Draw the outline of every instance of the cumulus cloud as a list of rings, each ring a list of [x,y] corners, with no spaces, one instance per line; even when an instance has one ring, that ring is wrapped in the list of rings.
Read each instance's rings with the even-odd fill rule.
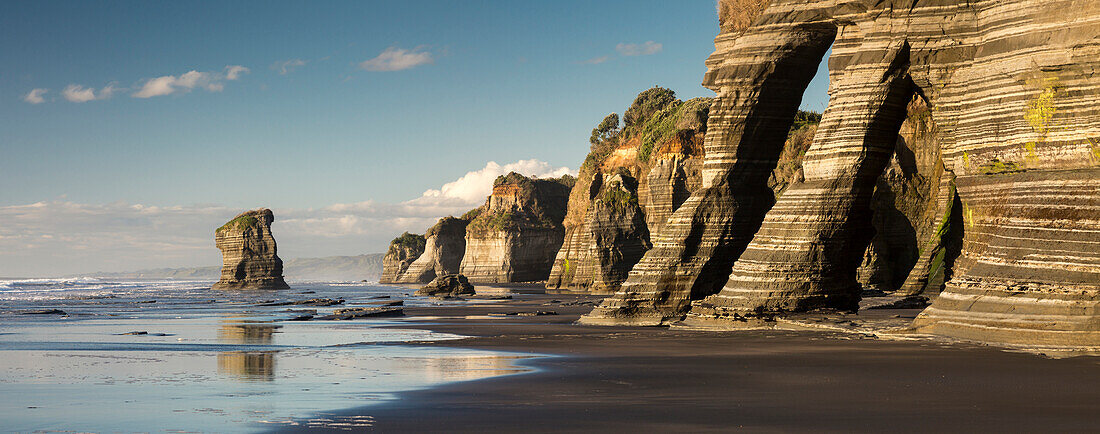
[[[120,202],[107,204],[82,204],[62,200],[0,207],[0,276],[55,276],[104,271],[123,271],[163,267],[184,267],[220,264],[220,254],[214,245],[213,230],[245,209],[215,205],[177,206],[152,206]],[[279,254],[283,259],[383,252],[391,239],[403,231],[422,232],[445,215],[458,215],[484,202],[496,177],[512,171],[542,177],[555,177],[574,172],[564,167],[555,168],[539,160],[524,160],[502,165],[492,162],[436,189],[430,189],[417,198],[399,203],[381,203],[374,201],[335,204],[321,208],[275,208],[274,234],[279,243]]]
[[[648,41],[640,44],[634,43],[620,43],[616,45],[616,51],[623,56],[637,56],[652,55],[658,53],[662,50],[663,46],[661,43],[657,43],[653,41]]]
[[[423,50],[419,47],[410,50],[394,47],[389,47],[376,57],[359,63],[359,67],[368,71],[383,72],[403,70],[426,64],[430,64],[434,61],[431,53]]]
[[[238,80],[241,76],[250,72],[249,68],[238,65],[228,65],[220,72],[202,72],[193,70],[177,76],[169,75],[146,80],[139,90],[130,96],[137,98],[148,98],[179,93],[186,93],[196,88],[201,88],[211,92],[221,92],[224,88],[224,82]]]
[[[48,92],[48,89],[42,88],[35,88],[30,91],[24,95],[23,100],[28,103],[33,104],[40,104],[46,101],[43,97],[43,95]]]
[[[413,206],[434,206],[467,208],[460,211],[464,211],[470,207],[480,205],[491,192],[493,183],[497,177],[511,172],[515,172],[528,176],[534,176],[542,178],[553,177],[558,177],[568,174],[574,175],[577,173],[566,167],[553,167],[548,163],[534,159],[530,159],[502,165],[494,161],[488,162],[484,168],[469,172],[454,181],[446,183],[440,189],[431,189],[424,192],[420,197],[404,203]]]
[[[302,66],[306,65],[307,61],[300,59],[291,59],[284,61],[276,62],[271,65],[271,69],[277,71],[281,75],[285,75],[291,72],[295,69]]]
[[[101,89],[97,92],[92,88],[86,88],[82,85],[70,84],[61,93],[62,97],[71,102],[80,103],[91,101],[108,99],[113,96],[117,89],[114,84],[110,84]]]

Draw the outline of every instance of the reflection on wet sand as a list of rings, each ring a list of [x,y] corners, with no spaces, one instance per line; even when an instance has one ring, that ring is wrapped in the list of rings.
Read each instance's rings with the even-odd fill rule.
[[[245,381],[274,381],[275,351],[270,352],[221,352],[217,356],[218,373],[235,377]]]
[[[273,342],[274,335],[281,326],[266,324],[236,323],[223,322],[218,331],[218,340],[225,343],[257,345],[267,345]]]
[[[275,357],[276,351],[230,351],[217,354],[218,374],[229,375],[245,381],[274,381]],[[274,335],[281,326],[266,324],[238,323],[223,322],[218,331],[218,340],[224,343],[255,345],[268,345],[273,343]]]
[[[468,356],[448,356],[415,360],[422,369],[421,378],[433,382],[444,382],[473,380],[487,377],[527,372],[531,369],[516,366],[515,361],[532,357],[510,355],[506,356],[488,355],[472,355]]]

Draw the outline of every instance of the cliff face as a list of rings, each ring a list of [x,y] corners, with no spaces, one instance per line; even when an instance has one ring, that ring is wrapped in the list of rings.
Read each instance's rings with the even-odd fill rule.
[[[565,231],[562,225],[569,191],[573,184],[573,178],[567,176],[560,179],[531,179],[515,173],[511,173],[497,179],[491,194],[477,216],[470,221],[466,228],[466,249],[459,269],[471,282],[498,283],[539,281],[547,278],[556,252],[561,247]]]
[[[468,221],[460,218],[450,217],[445,217],[425,232],[425,247],[423,251],[396,280],[399,283],[429,283],[438,276],[458,274],[466,246],[465,238]]]
[[[383,271],[378,283],[398,283],[413,262],[423,254],[426,244],[425,238],[420,235],[406,232],[392,240],[386,254],[383,258]]]
[[[270,225],[275,219],[270,209],[259,209],[242,213],[215,231],[216,244],[223,257],[223,263],[220,280],[213,285],[213,289],[289,289],[283,278],[283,263],[277,255],[276,243],[270,231]]]
[[[714,323],[816,308],[854,309],[862,290],[857,274],[872,236],[873,208],[890,204],[937,243],[917,247],[917,268],[930,270],[925,279],[906,277],[901,286],[924,285],[949,250],[950,238],[935,235],[962,229],[962,250],[943,292],[914,323],[919,330],[980,340],[1048,344],[1100,344],[1100,196],[1100,43],[1100,3],[1067,1],[836,1],[774,0],[743,30],[723,25],[704,83],[718,93],[708,124],[702,187],[675,211],[621,289],[586,318],[587,322],[653,324],[679,317],[696,300],[688,322]],[[784,148],[784,137],[815,68],[830,45],[830,103],[802,163],[802,182],[792,184],[776,199],[767,182]],[[895,158],[904,179],[904,157],[898,150],[898,136],[915,96],[930,108],[937,139],[921,146],[938,146],[944,175],[896,180],[895,186],[911,185],[919,200],[905,198],[910,192],[878,189],[882,175]],[[911,245],[908,256],[887,262],[914,262]],[[961,216],[961,229],[952,224],[956,208]],[[937,249],[936,255],[922,262],[919,257]],[[901,278],[892,274],[885,280],[894,284]],[[936,154],[924,148],[914,154]]]
[[[711,100],[705,97],[681,102],[670,89],[653,88],[639,94],[624,116],[626,121],[620,129],[617,114],[610,115],[593,132],[593,149],[582,165],[578,180],[570,195],[567,215],[564,223],[566,230],[565,243],[557,254],[547,285],[549,289],[579,290],[600,293],[610,293],[619,289],[631,269],[651,246],[650,234],[664,225],[667,219],[700,184],[700,171],[703,154],[702,142]]]

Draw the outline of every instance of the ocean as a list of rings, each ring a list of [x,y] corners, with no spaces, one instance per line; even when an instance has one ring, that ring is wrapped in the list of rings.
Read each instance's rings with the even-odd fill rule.
[[[292,291],[212,291],[212,281],[71,278],[63,279],[0,279],[0,419],[7,431],[36,431],[257,432],[289,425],[331,426],[352,428],[370,426],[371,418],[336,416],[328,412],[391,400],[394,392],[430,387],[444,383],[528,372],[516,362],[532,355],[418,345],[414,342],[457,339],[462,336],[400,328],[402,318],[337,321],[287,321],[315,310],[318,316],[342,307],[364,306],[373,302],[403,300],[407,307],[449,302],[410,296],[409,288],[361,282],[291,282]],[[315,298],[344,299],[342,305],[322,307],[272,304]]]

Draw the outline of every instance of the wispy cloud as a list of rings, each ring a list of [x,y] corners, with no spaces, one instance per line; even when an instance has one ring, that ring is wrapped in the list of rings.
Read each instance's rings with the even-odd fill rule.
[[[299,67],[307,65],[307,61],[302,59],[289,59],[291,60],[280,61],[275,63],[271,65],[271,69],[277,71],[281,75],[285,75],[291,72],[295,69]]]
[[[221,92],[224,88],[224,82],[238,80],[241,76],[250,72],[249,68],[238,65],[229,65],[221,72],[201,72],[193,70],[177,76],[169,75],[146,80],[139,90],[130,96],[137,98],[148,98],[179,93],[186,93],[196,88],[201,88],[211,92]]]
[[[615,46],[615,50],[619,56],[628,57],[653,55],[662,51],[663,44],[652,41],[647,41],[643,43],[620,43]],[[613,55],[605,55],[577,62],[579,64],[586,64],[591,65],[604,63],[612,59]]]
[[[179,267],[220,264],[219,254],[214,245],[213,230],[245,209],[218,205],[174,206],[152,206],[119,202],[107,204],[87,204],[58,200],[24,205],[0,206],[0,276],[55,276],[98,271],[121,271],[161,267]],[[512,171],[542,177],[557,177],[575,171],[536,160],[522,160],[506,164],[491,162],[435,189],[426,190],[420,197],[400,203],[382,203],[370,200],[350,203],[339,203],[320,208],[275,208],[276,221],[273,228],[282,258],[350,255],[384,251],[389,240],[404,231],[422,232],[442,216],[460,214],[483,203],[496,177]]]
[[[28,103],[33,104],[40,104],[45,102],[43,95],[47,93],[49,89],[41,88],[35,88],[30,91],[24,95],[23,100]]]
[[[117,89],[113,83],[104,87],[97,92],[92,88],[87,88],[81,85],[73,84],[68,85],[61,93],[62,97],[71,102],[80,103],[97,100],[103,100],[111,98]]]
[[[434,62],[432,54],[420,47],[410,50],[394,47],[389,47],[377,56],[373,58],[360,63],[359,67],[367,71],[382,72],[398,71],[413,68],[421,65],[430,64]]]
[[[633,43],[620,43],[616,45],[616,51],[623,56],[641,56],[657,54],[662,50],[663,46],[661,43],[657,43],[653,41],[647,41],[641,44]]]
[[[605,55],[603,56],[597,57],[585,60],[578,62],[581,64],[600,64],[609,61],[611,56]]]

